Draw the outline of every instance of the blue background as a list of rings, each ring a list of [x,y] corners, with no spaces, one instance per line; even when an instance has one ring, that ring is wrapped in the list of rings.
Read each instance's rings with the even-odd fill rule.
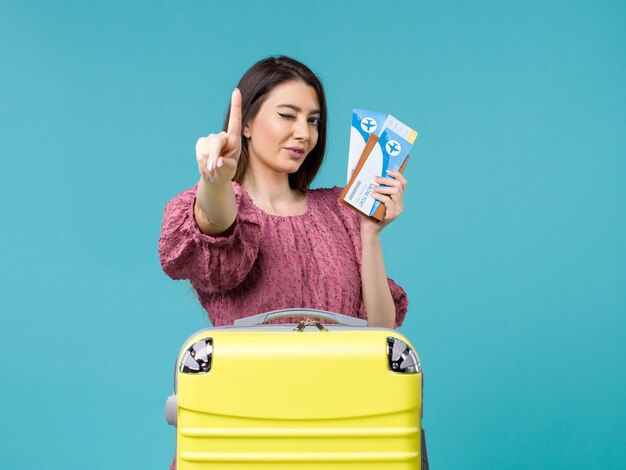
[[[164,399],[172,391],[174,358],[186,335],[209,323],[185,282],[173,282],[162,273],[156,250],[165,201],[198,180],[194,149],[197,138],[220,129],[232,89],[245,70],[261,57],[282,52],[300,59],[320,75],[327,89],[330,115],[328,159],[313,186],[343,184],[352,107],[386,110],[420,131],[409,165],[405,213],[382,234],[387,272],[409,291],[410,312],[401,330],[417,345],[425,372],[425,417],[433,469],[625,468],[626,196],[626,4],[616,1],[338,2],[161,2],[1,2],[0,7],[0,288],[1,464],[3,469],[167,468],[174,451],[174,429],[164,423]]]

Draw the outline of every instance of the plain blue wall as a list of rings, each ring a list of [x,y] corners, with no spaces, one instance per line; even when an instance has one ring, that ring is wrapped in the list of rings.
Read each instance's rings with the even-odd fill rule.
[[[21,2],[0,1],[0,281],[1,468],[12,469],[166,469],[174,452],[174,430],[164,422],[164,400],[173,388],[173,360],[186,335],[209,323],[185,282],[173,282],[162,273],[156,251],[164,202],[197,180],[194,148],[197,137],[219,130],[233,87],[246,69],[261,57],[284,52],[305,62],[320,75],[327,88],[330,115],[328,159],[313,186],[343,184],[352,107],[389,111],[420,131],[407,172],[406,213],[383,233],[387,272],[409,291],[410,311],[402,330],[417,345],[425,372],[425,419],[433,469],[625,468],[626,288],[626,6],[621,1],[441,2],[199,2]]]

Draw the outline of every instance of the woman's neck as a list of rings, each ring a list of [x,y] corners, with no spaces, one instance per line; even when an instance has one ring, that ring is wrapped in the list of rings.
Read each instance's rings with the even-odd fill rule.
[[[279,174],[258,176],[249,170],[241,185],[250,196],[256,205],[267,212],[274,214],[289,214],[295,212],[297,213],[302,211],[302,204],[304,200],[304,196],[300,191],[292,190],[289,185],[288,174]]]

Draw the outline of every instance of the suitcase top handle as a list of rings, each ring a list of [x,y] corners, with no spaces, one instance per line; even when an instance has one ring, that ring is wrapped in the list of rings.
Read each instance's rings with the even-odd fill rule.
[[[321,310],[305,308],[300,308],[296,309],[281,309],[263,313],[252,316],[239,319],[234,321],[234,326],[239,327],[246,327],[264,324],[266,322],[274,319],[288,317],[296,317],[319,318],[330,320],[343,325],[359,327],[368,325],[367,320],[349,316],[342,314]]]

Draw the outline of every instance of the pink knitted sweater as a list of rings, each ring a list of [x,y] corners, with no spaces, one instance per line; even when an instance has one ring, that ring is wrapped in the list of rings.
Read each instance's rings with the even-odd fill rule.
[[[289,216],[271,215],[258,208],[244,189],[239,184],[232,182],[238,207],[236,223],[222,236],[209,236],[201,232],[194,220],[193,209],[197,186],[184,191],[168,202],[165,209],[158,249],[163,270],[174,279],[189,279],[214,326],[231,325],[237,319],[280,308],[313,308],[326,310],[366,319],[362,300],[360,271],[361,261],[360,215],[338,202],[341,188],[305,190],[308,206],[307,212],[301,215]],[[407,311],[408,301],[406,292],[392,280],[388,280],[396,311],[395,327],[401,326]],[[296,322],[301,319],[288,318],[272,321],[278,323]]]

